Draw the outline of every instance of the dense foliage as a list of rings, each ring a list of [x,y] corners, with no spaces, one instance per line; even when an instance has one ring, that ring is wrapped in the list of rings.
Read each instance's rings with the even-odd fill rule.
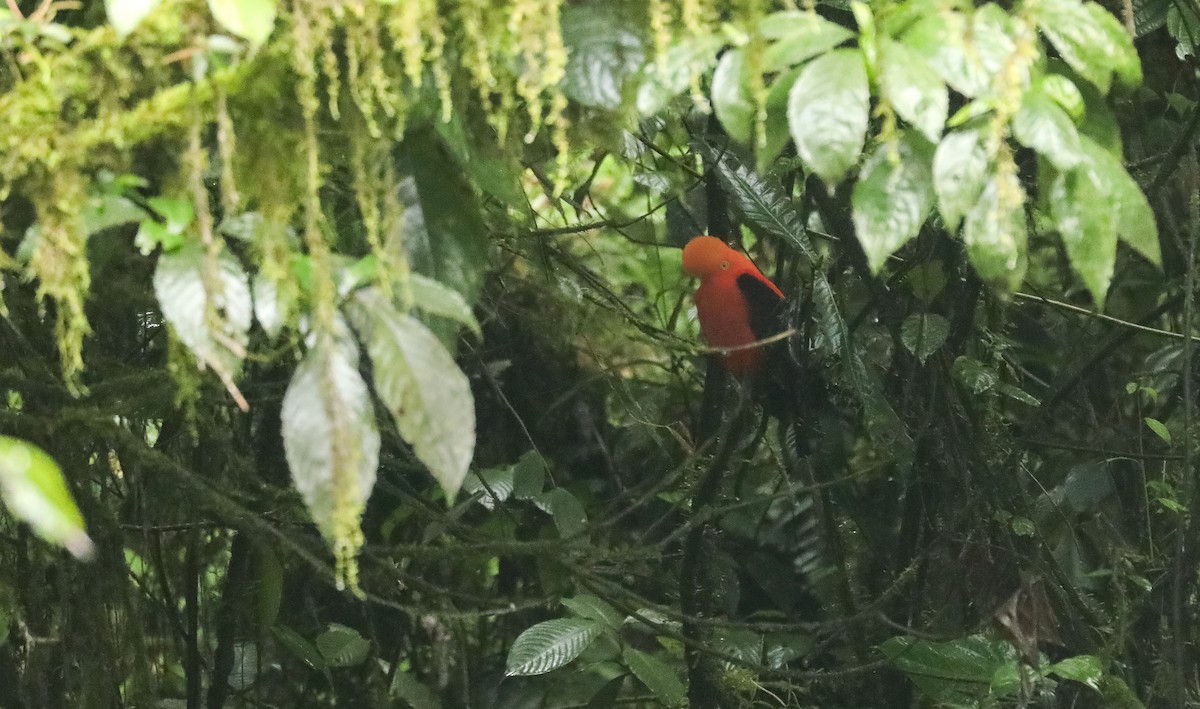
[[[1008,706],[1187,706],[1200,700],[1200,549],[1193,379],[1200,110],[1195,61],[1200,12],[1180,1],[1080,2],[636,0],[8,0],[0,16],[0,709],[161,707]],[[805,411],[796,426],[765,418],[742,384],[725,379],[701,344],[677,247],[701,232],[741,245],[788,295]]]

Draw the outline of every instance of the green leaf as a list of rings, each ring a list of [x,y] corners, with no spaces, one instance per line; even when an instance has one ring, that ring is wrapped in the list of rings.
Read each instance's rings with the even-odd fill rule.
[[[626,647],[622,654],[623,660],[633,674],[654,693],[662,703],[668,706],[683,706],[686,702],[686,688],[673,667],[657,657],[631,647]]]
[[[901,325],[901,340],[904,346],[923,363],[928,357],[939,349],[945,341],[949,333],[949,322],[942,316],[935,314],[913,314],[906,318]]]
[[[862,55],[857,49],[839,49],[824,55],[804,67],[790,91],[788,109],[788,121],[800,158],[829,185],[836,185],[856,163],[863,149],[869,118],[869,89],[866,69]]]
[[[661,63],[652,63],[643,70],[644,78],[638,92],[637,103],[638,112],[643,116],[651,116],[663,109],[670,100],[688,90],[694,77],[705,73],[716,63],[717,53],[725,43],[724,38],[714,35],[704,35],[696,37],[684,37],[668,49]]]
[[[900,43],[885,39],[881,42],[880,83],[883,96],[892,106],[900,117],[915,127],[932,142],[936,143],[941,135],[948,113],[948,93],[945,85],[920,52]]]
[[[964,356],[960,356],[955,360],[952,370],[953,376],[975,394],[981,394],[995,387],[999,379],[993,370],[977,360]]]
[[[368,657],[371,647],[369,642],[356,630],[339,624],[334,623],[316,638],[315,645],[329,667],[352,667],[360,664]]]
[[[512,494],[514,486],[513,477],[513,467],[507,467],[486,469],[467,475],[462,484],[462,491],[470,495],[483,493],[478,502],[488,510],[494,510],[496,506],[509,498]]]
[[[1028,13],[1058,51],[1060,55],[1073,69],[1103,92],[1107,92],[1114,72],[1123,84],[1135,86],[1141,82],[1140,64],[1130,36],[1114,16],[1095,3],[1076,0],[1037,0],[1027,6]]]
[[[293,374],[282,403],[281,414],[284,449],[293,482],[317,526],[328,541],[335,546],[348,545],[357,551],[351,541],[376,480],[380,442],[369,391],[358,370],[359,352],[344,324],[339,319],[331,344],[318,337],[317,345],[308,351]]]
[[[153,279],[154,290],[164,318],[172,327],[175,333],[201,363],[214,368],[220,375],[232,377],[238,372],[248,339],[248,333],[253,317],[253,307],[248,279],[240,263],[230,252],[223,250],[217,256],[213,292],[209,292],[204,281],[209,257],[199,241],[191,241],[175,251],[163,253],[158,260]],[[218,322],[210,322],[208,300],[212,297]],[[214,324],[220,328],[217,332],[212,331]]]
[[[810,11],[783,11],[770,14],[760,22],[760,32],[764,38],[772,41],[765,51],[763,57],[764,72],[780,71],[799,64],[832,49],[853,37],[852,32]]]
[[[561,537],[565,539],[575,538],[585,533],[587,529],[587,520],[585,511],[578,499],[568,491],[562,488],[554,488],[536,497],[533,501],[537,507],[550,514]]]
[[[513,469],[513,494],[518,499],[527,500],[532,499],[541,493],[543,489],[546,471],[545,465],[537,451],[529,450],[519,458]]]
[[[931,167],[932,147],[915,132],[907,132],[895,143],[880,144],[866,161],[852,194],[852,214],[856,233],[872,270],[878,273],[892,253],[916,236],[933,205],[934,197]]]
[[[992,80],[1016,48],[1012,35],[1011,20],[1005,12],[994,5],[988,4],[971,14],[964,14],[958,11],[941,11],[925,13],[901,38],[902,42],[922,55],[944,81],[964,96],[975,99],[990,88]]]
[[[472,310],[461,293],[433,279],[413,272],[410,276],[410,282],[413,298],[413,305],[424,312],[453,320],[468,327],[476,336],[482,338],[482,332]]]
[[[1082,160],[1082,149],[1078,132],[1074,123],[1065,110],[1048,95],[1038,90],[1032,90],[1025,93],[1021,106],[1013,120],[1012,127],[1013,135],[1021,144],[1042,154],[1059,170],[1071,170]]]
[[[791,140],[787,117],[788,94],[801,70],[800,66],[783,73],[775,79],[768,90],[766,110],[767,114],[764,129],[763,143],[756,147],[756,163],[759,171],[765,173],[788,145]]]
[[[1045,668],[1045,673],[1058,675],[1063,678],[1081,683],[1098,691],[1101,689],[1101,683],[1104,673],[1100,658],[1092,655],[1080,655],[1066,658]]]
[[[105,0],[105,6],[108,19],[121,38],[125,37],[151,12],[160,4],[161,0]]]
[[[412,709],[443,709],[434,692],[410,672],[399,671],[394,675],[389,691],[389,698],[398,699],[404,702]]]
[[[604,630],[604,626],[596,621],[578,618],[562,618],[539,623],[525,630],[517,637],[509,651],[506,663],[505,676],[523,676],[544,674],[567,664],[580,655]]]
[[[327,664],[315,645],[288,626],[277,625],[272,628],[272,632],[276,639],[293,654],[302,660],[311,667],[322,671],[327,669]]]
[[[956,229],[964,216],[971,211],[987,183],[989,160],[985,150],[983,138],[979,131],[972,129],[952,132],[945,136],[938,146],[933,160],[932,177],[935,191],[937,195],[939,210],[943,219],[951,230]]]
[[[213,16],[220,25],[232,33],[247,40],[253,45],[261,45],[268,37],[274,28],[276,13],[276,0],[208,0],[208,4]]]
[[[889,639],[880,646],[885,656],[927,694],[936,701],[955,705],[986,696],[992,690],[992,681],[996,674],[1007,669],[1016,669],[1016,652],[1010,644],[991,640],[979,635],[944,642],[935,642],[900,636]]]
[[[28,524],[38,536],[50,543],[61,546],[77,558],[83,560],[91,558],[94,553],[94,545],[84,529],[82,516],[71,495],[61,469],[49,455],[37,446],[22,440],[0,435],[0,496],[11,513]]]
[[[414,178],[412,182],[402,181],[400,188],[401,200],[404,204],[403,243],[414,271],[450,285],[461,293],[468,304],[474,305],[478,300],[488,262],[489,243],[482,218],[483,211],[470,185],[446,153],[433,130],[426,127],[409,131],[404,142],[405,161]]]
[[[277,284],[260,271],[253,279],[252,284],[253,305],[254,317],[270,338],[275,339],[286,323],[286,315],[279,301],[279,293]]]
[[[578,594],[574,597],[561,599],[562,604],[577,616],[599,622],[612,629],[618,629],[624,624],[624,616],[604,600],[589,594]]]
[[[1166,22],[1170,35],[1177,41],[1176,54],[1181,61],[1197,54],[1197,46],[1200,46],[1200,10],[1193,3],[1177,2],[1171,2],[1170,7],[1166,15]]]
[[[1144,417],[1144,422],[1151,431],[1167,444],[1171,444],[1172,438],[1169,429],[1161,422],[1156,419],[1149,417]]]
[[[1119,185],[1127,175],[1120,161],[1088,139],[1083,139],[1085,161],[1076,169],[1056,176],[1050,188],[1051,215],[1062,239],[1072,266],[1080,276],[1099,307],[1103,306],[1115,263],[1119,224],[1125,209],[1138,209],[1136,204],[1126,205],[1124,200],[1133,196]],[[1140,196],[1135,184],[1131,190]]]
[[[1074,122],[1083,118],[1085,114],[1085,103],[1082,93],[1076,84],[1067,77],[1060,74],[1048,74],[1038,83],[1037,90],[1041,93],[1049,97],[1065,111]]]
[[[476,435],[474,402],[468,380],[434,334],[417,319],[399,312],[373,288],[356,291],[349,313],[356,328],[365,341],[373,367],[375,390],[393,418],[399,431],[445,492],[448,500],[452,502],[462,483],[473,455]]]
[[[146,202],[161,219],[147,218],[142,220],[138,233],[135,237],[135,244],[143,255],[149,255],[156,247],[161,246],[164,252],[169,253],[179,248],[185,242],[185,232],[194,218],[194,206],[189,200],[154,197]]]
[[[742,49],[732,49],[723,54],[713,75],[711,92],[713,109],[728,135],[741,143],[748,143],[752,140],[757,110],[742,81],[745,55]]]
[[[992,176],[988,179],[978,200],[967,215],[963,235],[970,261],[983,281],[1005,290],[1015,289],[1023,279],[1026,266],[1027,225],[1024,208],[1025,194],[1017,176],[1009,171]]]
[[[636,22],[636,18],[619,2],[602,1],[564,5],[561,14],[562,40],[569,54],[561,88],[568,97],[583,105],[614,110],[622,104],[625,82],[633,77],[644,62],[645,43],[641,29]]]
[[[803,254],[811,262],[816,262],[817,256],[799,212],[777,181],[763,177],[744,164],[730,151],[718,151],[706,144],[701,144],[701,149],[716,166],[718,177],[738,209],[757,232],[770,234],[782,238]]]

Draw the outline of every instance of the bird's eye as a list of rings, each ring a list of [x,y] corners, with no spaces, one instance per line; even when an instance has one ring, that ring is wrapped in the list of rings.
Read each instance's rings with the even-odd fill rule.
[[[730,263],[728,260],[724,260],[720,262],[720,267],[722,270],[726,270],[730,267]]]

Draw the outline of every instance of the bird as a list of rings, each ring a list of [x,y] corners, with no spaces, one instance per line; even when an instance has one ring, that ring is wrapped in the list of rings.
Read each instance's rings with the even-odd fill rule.
[[[702,337],[713,348],[738,348],[720,354],[719,360],[726,371],[742,382],[755,388],[766,411],[779,417],[794,408],[794,399],[789,393],[797,377],[797,368],[789,354],[786,339],[758,346],[747,346],[788,331],[787,301],[782,291],[758,269],[749,257],[714,236],[700,235],[691,239],[683,249],[682,264],[686,273],[701,280],[694,296]]]

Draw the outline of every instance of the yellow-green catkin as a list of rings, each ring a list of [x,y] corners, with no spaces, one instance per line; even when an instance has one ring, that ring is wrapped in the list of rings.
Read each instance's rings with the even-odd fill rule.
[[[761,32],[762,19],[766,16],[762,0],[743,0],[743,12],[747,22],[748,40],[745,50],[745,69],[748,74],[750,94],[755,106],[755,119],[754,126],[755,144],[758,149],[766,148],[766,135],[767,103],[768,93],[764,76],[763,60],[766,44]]]
[[[232,118],[228,110],[226,90],[218,86],[216,90],[216,114],[218,154],[221,160],[221,177],[220,190],[223,215],[228,218],[237,214],[240,208],[241,196],[238,190],[234,170],[234,156],[236,152],[236,134]]]
[[[356,472],[360,452],[347,445],[346,424],[348,412],[344,410],[333,373],[334,361],[337,352],[336,291],[332,270],[331,250],[321,230],[321,207],[319,191],[321,185],[320,148],[317,136],[318,109],[317,80],[311,57],[318,41],[327,41],[327,35],[314,35],[313,10],[320,14],[320,9],[309,3],[299,1],[293,30],[294,53],[292,62],[300,80],[297,84],[297,97],[302,110],[304,129],[303,157],[306,168],[303,206],[304,242],[308,251],[313,272],[316,348],[309,356],[320,356],[321,385],[322,397],[331,429],[332,487],[334,496],[330,520],[317,520],[329,537],[335,556],[337,585],[361,596],[358,580],[357,554],[362,545],[361,516],[364,506]]]
[[[709,27],[716,13],[704,0],[682,0],[681,19],[685,36],[690,37],[700,37],[708,33]],[[702,87],[702,73],[693,71],[690,80],[690,92],[694,104],[699,110],[707,112],[711,107]]]
[[[666,54],[672,40],[673,33],[671,28],[672,14],[670,5],[667,0],[651,0],[649,4],[649,17],[654,53],[653,60],[660,76],[666,76],[666,64],[665,60]]]
[[[76,395],[86,392],[81,380],[83,369],[82,347],[84,339],[90,332],[84,309],[84,302],[90,287],[90,275],[86,251],[87,234],[80,216],[80,209],[86,200],[86,181],[82,174],[67,164],[59,164],[41,191],[47,199],[37,204],[40,231],[36,247],[30,261],[29,270],[38,280],[38,297],[53,302],[55,309],[55,328],[63,376],[70,391]]]

